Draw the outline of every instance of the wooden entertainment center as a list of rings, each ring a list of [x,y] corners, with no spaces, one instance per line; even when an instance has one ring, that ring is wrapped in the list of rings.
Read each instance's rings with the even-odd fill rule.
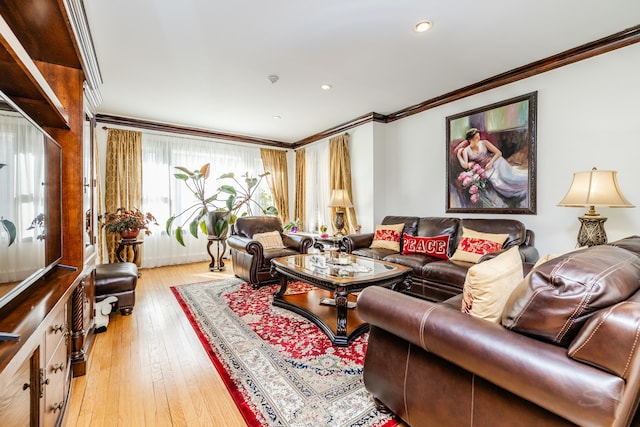
[[[98,104],[100,77],[82,3],[78,0],[32,0],[28,2],[0,1],[0,90],[8,101],[0,104],[13,105],[43,131],[47,140],[45,178],[46,249],[45,267],[26,280],[19,279],[18,286],[6,295],[0,293],[0,333],[10,340],[0,342],[0,423],[4,426],[60,426],[63,421],[73,376],[84,375],[93,328],[94,274],[96,259],[96,219],[94,193],[95,189],[93,147],[94,112]]]

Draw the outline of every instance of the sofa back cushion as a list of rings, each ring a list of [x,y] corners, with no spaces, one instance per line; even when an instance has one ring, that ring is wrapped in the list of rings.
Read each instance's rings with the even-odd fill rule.
[[[274,231],[283,232],[282,224],[279,218],[275,216],[248,216],[246,217],[241,217],[237,219],[234,225],[234,234],[247,238],[252,238],[256,234]]]
[[[496,234],[506,234],[508,235],[503,244],[503,248],[509,248],[513,246],[524,244],[526,237],[526,228],[523,223],[517,220],[509,219],[475,219],[463,218],[461,221],[461,226],[458,233],[459,239],[462,233],[462,227],[474,230],[480,232]]]
[[[566,347],[568,346],[582,327],[597,311],[627,299],[640,288],[640,258],[627,250],[607,245],[602,245],[561,255],[537,267],[517,286],[506,304],[501,323],[509,329]]]
[[[612,242],[610,242],[609,245],[618,247],[629,250],[639,256],[640,256],[640,236],[635,235],[631,236]]]
[[[446,235],[450,236],[447,251],[447,256],[451,256],[455,250],[458,242],[458,232],[460,221],[458,218],[444,217],[424,217],[419,219],[417,226],[417,229],[414,235],[422,237],[432,237]],[[410,234],[405,230],[406,234]]]

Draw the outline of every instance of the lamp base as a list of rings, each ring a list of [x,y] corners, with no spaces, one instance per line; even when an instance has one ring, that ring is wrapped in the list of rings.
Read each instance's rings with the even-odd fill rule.
[[[600,215],[584,215],[579,217],[581,224],[578,234],[577,243],[578,241],[578,246],[592,246],[606,244],[607,242],[607,236],[603,225],[607,218]]]
[[[334,236],[344,236],[346,231],[344,227],[345,226],[344,221],[344,212],[340,211],[336,211],[336,216],[334,224],[334,232],[335,230]]]

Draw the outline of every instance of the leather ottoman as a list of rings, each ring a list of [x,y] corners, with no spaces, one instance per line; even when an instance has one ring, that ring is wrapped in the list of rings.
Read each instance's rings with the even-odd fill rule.
[[[109,296],[114,296],[118,298],[117,306],[122,315],[131,315],[135,302],[135,289],[137,284],[138,270],[135,263],[127,262],[117,263],[101,264],[96,266],[95,275],[95,290],[96,302],[99,302]]]

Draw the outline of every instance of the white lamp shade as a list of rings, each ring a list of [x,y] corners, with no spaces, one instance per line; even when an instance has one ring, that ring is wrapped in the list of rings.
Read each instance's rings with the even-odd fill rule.
[[[610,207],[634,207],[624,196],[620,190],[617,180],[617,171],[612,171],[598,170],[594,167],[592,171],[574,173],[573,180],[569,190],[562,200],[559,202],[558,206],[573,207],[597,206]]]
[[[346,190],[342,189],[334,189],[332,193],[330,202],[329,207],[354,207],[348,195]]]

